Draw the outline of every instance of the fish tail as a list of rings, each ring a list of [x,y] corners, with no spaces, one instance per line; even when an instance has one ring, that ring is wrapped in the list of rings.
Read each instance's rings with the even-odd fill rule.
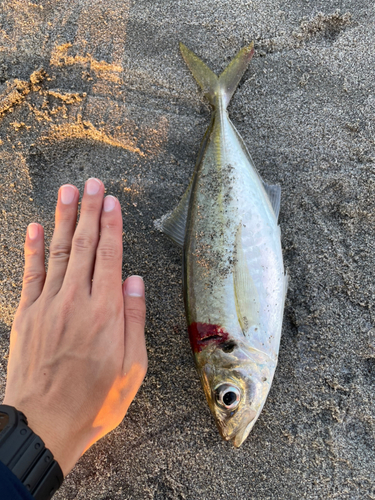
[[[226,109],[254,53],[254,42],[241,49],[239,52],[219,77],[194,53],[185,46],[184,44],[180,43],[180,50],[185,61],[197,82],[203,90],[204,94],[213,107],[217,107],[220,100]]]

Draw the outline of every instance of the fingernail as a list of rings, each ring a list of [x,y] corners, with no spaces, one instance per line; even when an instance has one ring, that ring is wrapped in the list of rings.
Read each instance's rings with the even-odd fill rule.
[[[144,285],[143,278],[139,276],[135,275],[134,275],[130,277],[125,281],[125,292],[127,296],[138,297],[143,297],[144,295]]]
[[[100,188],[100,183],[98,179],[94,178],[89,178],[86,184],[86,193],[90,195],[94,195],[97,194]]]
[[[72,203],[73,200],[75,195],[76,190],[75,190],[74,186],[70,185],[65,185],[61,187],[61,202],[64,204],[68,204]]]
[[[30,223],[28,227],[28,235],[31,240],[33,240],[37,238],[39,232],[39,228],[38,224],[34,223]]]
[[[107,195],[104,200],[104,204],[103,208],[105,212],[108,212],[112,210],[115,206],[116,202],[116,198],[110,195]]]

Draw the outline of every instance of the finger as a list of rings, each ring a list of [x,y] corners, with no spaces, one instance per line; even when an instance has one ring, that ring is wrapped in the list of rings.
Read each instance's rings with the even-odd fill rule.
[[[125,349],[123,368],[123,374],[128,373],[134,365],[139,365],[140,383],[143,379],[147,370],[147,354],[144,334],[146,309],[145,302],[145,293],[143,279],[138,276],[130,276],[124,283],[123,288],[124,304],[125,326]]]
[[[36,223],[33,223],[28,226],[25,244],[25,268],[23,278],[23,286],[21,296],[21,304],[27,307],[36,301],[42,292],[45,279],[44,252],[44,231],[42,226]]]
[[[51,295],[55,295],[61,288],[65,275],[69,260],[71,250],[72,240],[76,224],[79,193],[78,189],[72,185],[68,184],[61,187],[59,191],[55,215],[55,229],[50,246],[48,268],[45,286],[45,292]]]
[[[107,196],[104,200],[100,226],[101,231],[100,238],[96,253],[95,265],[92,286],[92,295],[97,296],[102,296],[112,301],[112,297],[116,300],[115,294],[119,294],[119,299],[121,299],[122,267],[122,219],[120,203],[114,196]]]
[[[79,221],[72,240],[72,246],[63,286],[69,287],[73,285],[90,293],[94,265],[96,252],[99,239],[99,223],[103,205],[104,185],[99,179],[91,178],[86,183],[81,205],[81,211]]]

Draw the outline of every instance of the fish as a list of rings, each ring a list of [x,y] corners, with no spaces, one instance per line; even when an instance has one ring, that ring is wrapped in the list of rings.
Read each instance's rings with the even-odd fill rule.
[[[281,194],[281,186],[265,184],[257,171],[245,144],[229,117],[227,107],[254,53],[254,43],[242,48],[219,77],[193,52],[181,43],[180,48],[183,58],[213,109],[211,121],[203,138],[192,178],[177,207],[160,220],[159,228],[183,249],[183,290],[188,332],[197,371],[210,409],[222,438],[239,447],[246,439],[258,418],[266,401],[277,365],[288,276],[284,272],[280,230],[278,223]]]

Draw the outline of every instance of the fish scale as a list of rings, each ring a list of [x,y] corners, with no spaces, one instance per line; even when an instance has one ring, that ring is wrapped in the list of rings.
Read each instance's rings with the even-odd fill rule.
[[[218,78],[195,54],[181,44],[182,55],[213,108],[213,117],[204,138],[191,182],[180,203],[173,213],[162,220],[162,230],[183,248],[184,264],[184,297],[189,336],[198,373],[210,408],[223,439],[232,441],[235,446],[240,446],[249,434],[265,403],[276,368],[281,332],[287,282],[284,272],[279,227],[277,221],[280,202],[280,187],[266,185],[260,177],[238,132],[228,117],[227,106],[254,52],[252,44],[243,48]]]

